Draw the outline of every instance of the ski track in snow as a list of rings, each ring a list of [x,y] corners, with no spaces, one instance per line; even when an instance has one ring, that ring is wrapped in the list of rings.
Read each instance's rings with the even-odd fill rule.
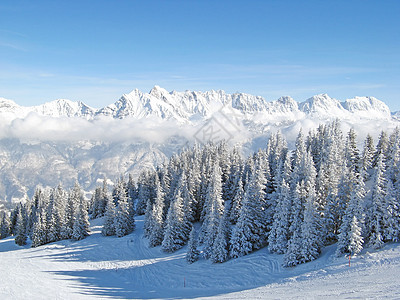
[[[159,247],[149,249],[147,239],[143,238],[143,217],[138,217],[134,233],[122,238],[101,236],[101,219],[92,221],[92,234],[83,241],[62,241],[34,248],[16,246],[12,237],[0,241],[0,299],[180,299],[312,299],[316,298],[331,299],[400,298],[400,244],[388,244],[381,251],[364,250],[360,256],[352,259],[350,268],[346,257],[335,258],[335,246],[326,247],[320,258],[315,261],[292,268],[282,268],[283,255],[270,254],[267,249],[262,249],[252,254],[220,264],[213,264],[209,261],[202,259],[190,265],[185,261],[186,247],[172,254],[163,253]]]

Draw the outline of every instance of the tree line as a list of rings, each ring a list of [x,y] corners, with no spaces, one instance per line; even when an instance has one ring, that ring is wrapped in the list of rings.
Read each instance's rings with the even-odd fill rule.
[[[284,266],[293,266],[316,259],[320,254],[323,247],[337,243],[337,255],[356,255],[365,247],[379,248],[386,242],[397,242],[400,237],[400,131],[398,127],[389,135],[382,130],[376,146],[370,134],[366,137],[362,149],[358,149],[355,130],[351,129],[344,136],[339,121],[335,121],[311,131],[306,135],[300,130],[293,150],[289,150],[285,138],[279,132],[272,135],[265,148],[244,159],[240,154],[239,148],[229,149],[225,143],[205,145],[201,148],[196,146],[172,157],[170,161],[153,172],[142,173],[138,183],[137,214],[145,214],[144,233],[151,247],[160,246],[165,252],[172,252],[188,244],[187,260],[193,263],[200,254],[214,262],[221,262],[242,256],[267,246],[270,252],[284,254]]]
[[[89,227],[88,218],[104,217],[103,235],[120,237],[131,233],[135,227],[135,215],[144,215],[144,234],[151,247],[161,246],[164,252],[174,252],[187,244],[187,262],[194,263],[200,255],[217,263],[242,256],[267,246],[270,252],[284,254],[284,266],[293,266],[316,259],[320,254],[323,247],[337,242],[337,255],[356,255],[365,247],[379,248],[386,242],[398,242],[400,235],[400,131],[397,127],[390,135],[382,130],[376,145],[370,135],[366,137],[362,149],[357,148],[356,133],[352,128],[344,136],[338,120],[304,134],[300,129],[293,150],[289,150],[286,140],[280,132],[271,135],[265,149],[260,150],[246,158],[242,156],[238,147],[230,149],[225,142],[218,144],[210,143],[201,147],[197,145],[171,157],[169,161],[153,170],[142,171],[135,183],[131,175],[126,182],[123,177],[118,179],[110,194],[105,179],[103,186],[96,188],[90,201],[85,201],[78,185],[67,193],[60,186],[48,192],[37,190],[32,200],[17,206],[9,216],[4,213],[0,227],[0,237],[15,235],[16,244],[25,244],[27,235],[32,238],[32,247],[62,239],[81,239],[88,235]]]

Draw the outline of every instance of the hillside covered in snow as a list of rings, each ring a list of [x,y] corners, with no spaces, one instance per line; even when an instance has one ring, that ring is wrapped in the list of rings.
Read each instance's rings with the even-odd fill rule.
[[[321,298],[325,299],[370,298],[399,298],[400,245],[391,243],[378,251],[366,249],[358,256],[353,258],[350,267],[347,257],[335,257],[335,245],[327,248],[318,260],[289,269],[281,267],[283,256],[269,253],[266,248],[244,257],[221,264],[213,264],[206,260],[201,260],[189,266],[185,259],[186,247],[173,254],[165,254],[158,248],[149,248],[146,239],[142,239],[143,227],[143,218],[136,221],[137,228],[133,233],[122,238],[104,237],[100,234],[102,219],[94,220],[91,225],[91,236],[81,241],[61,241],[37,248],[22,247],[16,246],[12,237],[0,241],[0,259],[2,263],[0,270],[0,299],[97,299],[101,298],[128,299],[263,299],[304,299]]]

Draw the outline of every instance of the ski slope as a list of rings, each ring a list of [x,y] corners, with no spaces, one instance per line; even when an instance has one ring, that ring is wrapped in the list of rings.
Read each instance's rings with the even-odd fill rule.
[[[146,239],[142,238],[143,228],[143,216],[136,220],[136,229],[134,233],[122,238],[104,237],[100,234],[102,220],[93,220],[91,226],[91,235],[83,241],[62,241],[34,248],[16,246],[12,237],[0,241],[0,299],[164,299],[294,299],[304,299],[321,298],[325,299],[384,298],[400,298],[400,244],[390,244],[378,251],[364,250],[360,256],[352,258],[350,268],[346,257],[338,258],[334,256],[335,246],[327,247],[319,260],[288,269],[281,267],[283,256],[270,254],[266,248],[250,255],[221,264],[215,264],[203,259],[191,265],[187,264],[185,258],[186,247],[172,254],[164,254],[160,248],[148,248]]]

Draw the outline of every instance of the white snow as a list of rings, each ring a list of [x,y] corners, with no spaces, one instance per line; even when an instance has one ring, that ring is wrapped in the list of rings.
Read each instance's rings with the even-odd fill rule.
[[[186,264],[185,255],[186,247],[172,254],[161,253],[160,247],[152,248],[147,247],[147,240],[142,237],[143,218],[139,217],[136,222],[137,229],[131,234],[121,238],[100,236],[101,219],[92,221],[92,234],[82,241],[62,241],[34,248],[16,246],[12,237],[0,241],[0,299],[104,299],[108,298],[125,299],[310,299],[318,298],[331,299],[400,298],[400,244],[389,244],[377,251],[366,249],[359,256],[352,258],[350,268],[346,257],[334,257],[335,245],[326,248],[320,258],[315,261],[287,269],[282,267],[282,255],[271,255],[266,248],[249,255],[220,264],[215,264],[203,259],[190,265]]]
[[[245,144],[247,149],[254,150],[265,147],[267,139],[271,133],[280,130],[291,145],[301,127],[305,133],[321,124],[339,118],[344,132],[355,127],[360,143],[369,132],[375,139],[383,129],[390,131],[400,124],[399,114],[391,116],[386,104],[372,97],[358,97],[341,102],[325,94],[317,95],[301,103],[287,96],[271,102],[261,97],[242,93],[229,94],[221,90],[201,92],[196,91],[170,92],[156,85],[149,93],[144,93],[136,89],[125,95],[111,105],[98,109],[91,108],[83,103],[66,100],[57,100],[37,106],[23,107],[10,100],[0,98],[0,162],[2,162],[0,173],[0,201],[9,201],[31,197],[37,185],[53,186],[61,182],[67,189],[77,178],[83,188],[87,191],[93,190],[97,179],[107,176],[113,179],[120,174],[138,174],[144,165],[151,167],[160,163],[186,145],[195,141],[206,142],[210,132],[219,132],[218,137],[228,140],[230,144]],[[51,164],[57,160],[57,165]]]

